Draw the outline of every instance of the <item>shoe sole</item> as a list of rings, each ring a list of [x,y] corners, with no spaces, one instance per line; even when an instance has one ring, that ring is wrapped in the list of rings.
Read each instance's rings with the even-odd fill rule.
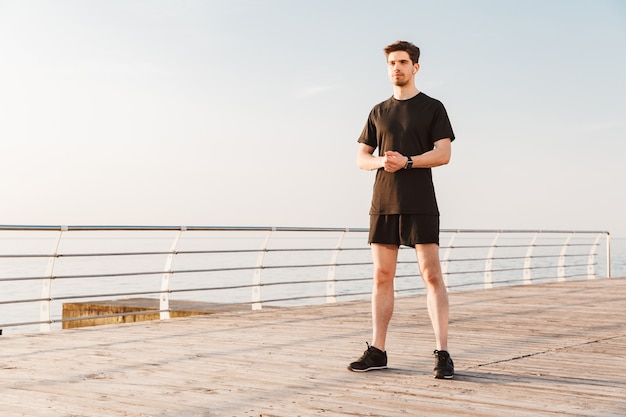
[[[370,367],[365,369],[356,369],[349,366],[348,367],[347,369],[354,372],[365,372],[373,370],[378,370],[387,369],[387,366],[374,367]]]
[[[434,375],[433,377],[436,379],[453,379],[453,376],[455,375],[441,375],[443,376]]]

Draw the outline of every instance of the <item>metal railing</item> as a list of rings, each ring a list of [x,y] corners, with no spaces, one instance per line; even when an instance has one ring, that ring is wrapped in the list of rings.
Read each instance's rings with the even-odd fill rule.
[[[157,313],[160,319],[169,319],[173,312],[209,305],[227,305],[258,309],[268,306],[285,306],[354,300],[368,298],[371,290],[371,258],[365,229],[272,227],[242,227],[40,226],[0,226],[0,328],[9,331],[49,331],[67,321],[94,318],[102,315],[65,319],[61,313],[63,304],[144,297],[158,299],[158,308],[115,314],[110,316]],[[442,230],[440,252],[443,274],[450,291],[576,279],[590,279],[611,275],[610,233],[604,231]],[[402,248],[399,255],[396,283],[396,295],[416,294],[424,291],[416,263],[414,249]],[[186,300],[185,306],[173,306],[175,300]]]

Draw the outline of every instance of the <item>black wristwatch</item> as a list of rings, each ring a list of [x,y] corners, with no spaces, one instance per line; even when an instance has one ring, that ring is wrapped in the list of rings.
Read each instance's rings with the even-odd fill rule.
[[[405,165],[404,169],[408,169],[412,168],[412,165],[413,161],[411,157],[412,156],[408,156],[408,160],[406,166]]]

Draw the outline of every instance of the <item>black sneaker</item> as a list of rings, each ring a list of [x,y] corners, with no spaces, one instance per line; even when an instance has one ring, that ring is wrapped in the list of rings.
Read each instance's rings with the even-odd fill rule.
[[[441,379],[452,379],[454,374],[454,365],[452,360],[448,352],[446,351],[435,350],[433,354],[435,358],[434,378]]]
[[[349,370],[357,372],[364,372],[372,370],[378,370],[387,368],[387,357],[386,353],[375,347],[371,346],[366,342],[367,346],[367,350],[363,354],[357,361],[351,363],[348,367]]]

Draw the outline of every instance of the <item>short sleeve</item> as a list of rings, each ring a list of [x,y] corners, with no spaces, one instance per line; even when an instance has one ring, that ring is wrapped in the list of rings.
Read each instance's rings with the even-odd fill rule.
[[[358,137],[358,142],[361,143],[366,144],[374,148],[378,147],[378,141],[377,137],[378,137],[376,126],[374,119],[374,111],[372,110],[369,115],[367,121],[359,138]]]
[[[431,127],[431,139],[433,143],[437,141],[442,139],[449,138],[454,142],[455,137],[447,112],[443,104],[439,102],[439,104],[434,114]]]

